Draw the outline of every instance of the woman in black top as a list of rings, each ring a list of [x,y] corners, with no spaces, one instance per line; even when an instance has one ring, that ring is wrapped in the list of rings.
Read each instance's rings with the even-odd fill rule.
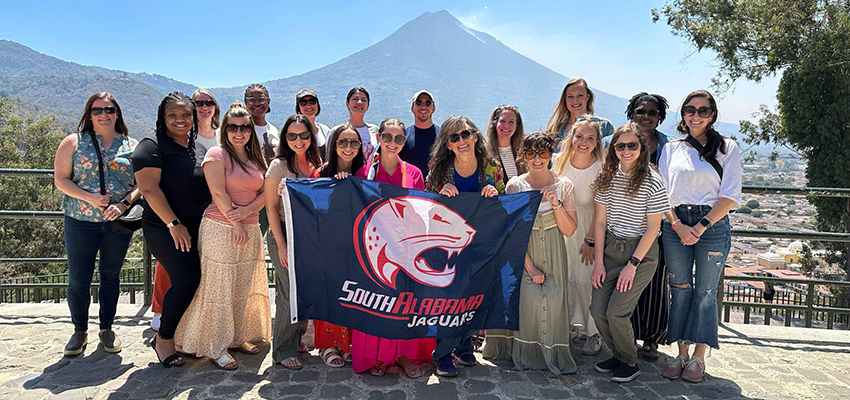
[[[171,279],[172,286],[165,295],[158,340],[154,340],[154,348],[161,363],[166,367],[183,365],[183,359],[175,350],[173,338],[177,325],[191,302],[200,280],[200,261],[197,247],[198,229],[205,209],[211,202],[211,196],[205,180],[202,164],[207,148],[196,143],[198,120],[196,108],[191,98],[180,92],[173,92],[163,99],[158,109],[155,137],[147,137],[140,142],[133,157],[133,163],[136,181],[147,202],[143,217],[143,231],[146,242],[155,258],[162,263]]]

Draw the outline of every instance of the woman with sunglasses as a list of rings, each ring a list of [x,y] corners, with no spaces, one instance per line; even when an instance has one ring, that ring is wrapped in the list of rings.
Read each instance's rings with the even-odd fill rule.
[[[198,243],[201,256],[201,280],[192,302],[176,331],[175,340],[182,352],[210,358],[217,367],[228,370],[238,369],[238,364],[227,350],[231,348],[249,354],[256,354],[260,351],[251,341],[271,339],[268,291],[268,281],[264,258],[263,240],[258,221],[258,211],[264,207],[263,186],[266,167],[259,141],[254,132],[250,114],[243,104],[235,101],[224,115],[221,145],[207,151],[203,163],[204,174],[214,200],[206,210],[200,226]]]
[[[603,138],[611,135],[615,129],[609,119],[593,116],[595,111],[594,107],[595,95],[587,83],[583,78],[574,78],[567,83],[562,91],[558,104],[555,107],[547,125],[547,132],[557,135],[558,145],[563,142],[574,123],[581,118],[589,118],[599,124],[601,133]],[[556,151],[560,151],[559,147]]]
[[[717,119],[717,108],[715,100],[709,92],[698,89],[687,96],[681,108],[681,120],[676,129],[687,137],[669,142],[664,148],[659,158],[659,168],[664,180],[672,208],[667,212],[662,234],[671,290],[671,301],[667,343],[677,343],[679,355],[661,372],[663,376],[670,379],[680,378],[693,382],[701,381],[705,371],[704,355],[708,347],[718,348],[718,314],[716,296],[718,282],[731,246],[729,211],[741,205],[742,166],[738,146],[735,141],[722,136],[712,127]],[[689,346],[692,342],[696,344],[693,354],[689,355]]]
[[[320,155],[323,160],[327,160],[330,155],[327,145],[331,135],[331,130],[327,125],[316,122],[316,118],[319,114],[321,110],[321,106],[318,98],[316,92],[310,89],[301,89],[296,96],[296,102],[295,113],[305,115],[310,121],[316,133],[317,141],[317,145]]]
[[[370,371],[372,375],[380,376],[385,374],[387,365],[398,364],[409,378],[418,378],[422,373],[417,363],[429,360],[436,345],[434,338],[427,338],[407,340],[392,340],[369,335],[359,331],[352,332],[353,370],[358,373]],[[379,146],[371,163],[357,170],[356,176],[383,183],[420,190],[424,190],[424,183],[421,171],[415,166],[400,159],[398,153],[403,149],[406,139],[405,126],[399,119],[388,118],[381,122],[378,131]]]
[[[289,369],[299,369],[304,367],[296,355],[300,352],[307,352],[307,347],[300,341],[307,327],[306,321],[300,321],[296,324],[290,324],[289,281],[287,258],[287,244],[284,225],[285,215],[278,188],[284,178],[299,178],[310,177],[321,162],[312,125],[305,115],[293,115],[288,117],[282,129],[283,137],[286,142],[277,148],[277,154],[267,169],[264,186],[265,200],[271,232],[267,239],[268,250],[275,269],[276,286],[275,295],[276,310],[273,329],[273,342],[272,347],[273,361]]]
[[[516,193],[524,191],[539,191],[544,194],[534,222],[525,259],[525,270],[521,282],[519,312],[519,330],[513,333],[513,337],[500,337],[488,331],[486,346],[505,340],[504,350],[509,351],[516,369],[547,370],[555,376],[575,373],[577,368],[570,351],[569,310],[567,292],[567,256],[564,238],[572,236],[577,227],[576,202],[572,181],[549,170],[549,166],[555,144],[554,138],[543,132],[537,132],[525,138],[522,143],[521,162],[529,169],[527,173],[511,179],[508,183],[505,193]]]
[[[73,356],[82,353],[87,342],[91,282],[97,256],[100,252],[99,322],[100,326],[99,339],[107,352],[116,353],[121,350],[121,342],[111,329],[116,311],[119,295],[119,276],[132,234],[114,232],[108,222],[117,219],[141,197],[135,184],[131,157],[138,142],[130,138],[119,105],[113,96],[105,92],[98,92],[86,101],[76,134],[65,136],[57,150],[54,163],[54,182],[56,187],[63,192],[64,228],[65,244],[68,255],[68,282],[67,295],[74,331],[64,350],[64,355]]]
[[[365,163],[362,147],[357,131],[350,123],[346,122],[335,129],[330,137],[328,146],[330,153],[328,158],[324,165],[312,173],[311,177],[315,178],[324,177],[342,179],[357,172]],[[351,350],[351,329],[323,321],[313,319],[314,327],[314,343],[324,363],[329,366],[336,368],[343,367],[346,362],[352,361]]]
[[[146,200],[142,228],[145,240],[154,256],[161,262],[173,284],[164,296],[160,329],[152,345],[161,363],[166,367],[183,365],[183,358],[176,351],[173,338],[178,324],[192,300],[200,280],[200,259],[197,246],[200,224],[205,210],[212,201],[202,165],[207,148],[196,143],[198,118],[194,102],[189,96],[179,92],[173,92],[165,97],[159,106],[155,137],[144,138],[139,144],[133,156],[133,166],[139,187]]]
[[[198,116],[198,136],[196,139],[196,143],[210,149],[218,145],[217,140],[217,131],[220,121],[220,107],[217,101],[210,91],[203,89],[197,89],[192,95],[193,102],[195,100]],[[161,314],[163,297],[170,287],[171,284],[167,274],[161,263],[157,261],[155,268],[154,283],[154,289],[151,309],[154,313],[154,317],[151,321],[151,329],[158,332],[161,322]]]
[[[473,122],[464,116],[451,116],[443,123],[431,149],[430,170],[425,184],[426,190],[451,197],[463,192],[477,193],[485,197],[492,197],[504,192],[503,172],[498,162],[492,158],[487,149],[485,140],[481,132]],[[453,353],[457,358],[459,364],[465,366],[475,366],[477,362],[473,354],[472,336],[476,331],[470,330],[438,341],[432,357],[437,366],[436,373],[441,376],[457,376],[457,371],[452,358]]]
[[[522,118],[518,108],[512,105],[503,105],[495,108],[491,115],[487,129],[487,136],[490,152],[497,157],[504,172],[504,178],[505,184],[512,178],[526,172],[523,168],[523,163],[517,161],[525,134],[523,128]]]
[[[576,200],[577,228],[578,233],[565,239],[567,253],[568,286],[567,290],[570,320],[570,328],[577,346],[581,345],[581,353],[590,356],[598,354],[601,350],[601,337],[590,312],[590,305],[592,293],[591,274],[594,255],[593,223],[594,207],[592,185],[602,168],[603,149],[599,124],[589,119],[584,119],[573,124],[569,134],[560,147],[563,151],[555,157],[552,170],[557,174],[569,178],[573,185]]]
[[[594,289],[591,304],[591,313],[601,335],[614,356],[595,365],[597,372],[612,373],[611,381],[621,383],[631,381],[640,374],[630,317],[643,290],[652,278],[657,266],[658,249],[657,240],[662,215],[669,207],[661,176],[649,162],[646,136],[636,123],[628,123],[619,127],[613,135],[612,145],[608,148],[603,168],[593,184],[595,208],[594,224],[595,258],[591,279]]]

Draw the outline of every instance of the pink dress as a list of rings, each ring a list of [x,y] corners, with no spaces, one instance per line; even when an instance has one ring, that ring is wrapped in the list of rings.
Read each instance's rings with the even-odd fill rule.
[[[432,353],[436,346],[436,339],[430,338],[403,340],[394,340],[381,338],[358,331],[352,330],[351,347],[353,359],[353,368],[355,372],[360,373],[368,371],[379,362],[388,365],[393,364],[399,357],[404,356],[416,362],[423,362],[432,360]],[[399,160],[400,164],[393,175],[389,175],[380,165],[374,180],[378,182],[391,184],[420,190],[424,190],[424,182],[421,171],[417,167]],[[370,166],[366,165],[356,172],[355,176],[363,178],[367,177]]]

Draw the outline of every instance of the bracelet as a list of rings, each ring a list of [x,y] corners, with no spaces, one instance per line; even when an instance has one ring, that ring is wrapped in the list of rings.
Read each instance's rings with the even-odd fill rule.
[[[677,223],[681,222],[681,220],[680,219],[676,219],[676,220],[672,222],[671,227],[671,229],[675,231],[675,227]]]
[[[562,208],[563,208],[563,204],[561,200],[558,200],[558,204],[556,205],[552,205],[553,209]]]
[[[585,244],[589,247],[594,248],[595,246],[595,242],[593,239],[589,238],[585,238],[584,241]]]

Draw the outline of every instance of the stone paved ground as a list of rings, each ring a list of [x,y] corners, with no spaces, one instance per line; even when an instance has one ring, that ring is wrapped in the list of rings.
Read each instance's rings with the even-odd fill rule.
[[[607,376],[592,371],[592,362],[606,358],[606,351],[594,358],[576,357],[579,367],[578,374],[553,378],[540,371],[513,371],[510,364],[483,361],[481,366],[460,369],[459,377],[452,379],[437,378],[430,367],[425,377],[410,380],[392,368],[385,377],[355,374],[349,368],[335,369],[324,366],[314,351],[303,357],[306,368],[293,372],[272,364],[267,345],[262,346],[261,354],[253,356],[234,354],[242,366],[235,372],[218,370],[207,359],[189,360],[184,367],[166,369],[157,364],[155,356],[148,344],[153,333],[147,328],[151,314],[138,305],[120,304],[115,329],[124,342],[124,351],[112,356],[91,343],[82,355],[72,358],[62,357],[62,349],[72,330],[66,304],[0,304],[0,399],[82,398],[119,400],[164,398],[195,399],[221,398],[400,399],[536,399],[559,398],[598,399],[647,399],[670,398],[697,399],[743,398],[774,399],[846,399],[850,388],[850,332],[754,325],[731,324],[720,328],[721,351],[715,351],[707,361],[708,374],[704,382],[696,384],[663,379],[659,371],[670,357],[664,354],[658,363],[640,361],[643,373],[636,381],[622,385],[610,382]],[[90,336],[96,338],[96,322],[92,322]],[[672,348],[664,347],[661,352],[672,355]],[[94,304],[91,315],[98,315]]]

